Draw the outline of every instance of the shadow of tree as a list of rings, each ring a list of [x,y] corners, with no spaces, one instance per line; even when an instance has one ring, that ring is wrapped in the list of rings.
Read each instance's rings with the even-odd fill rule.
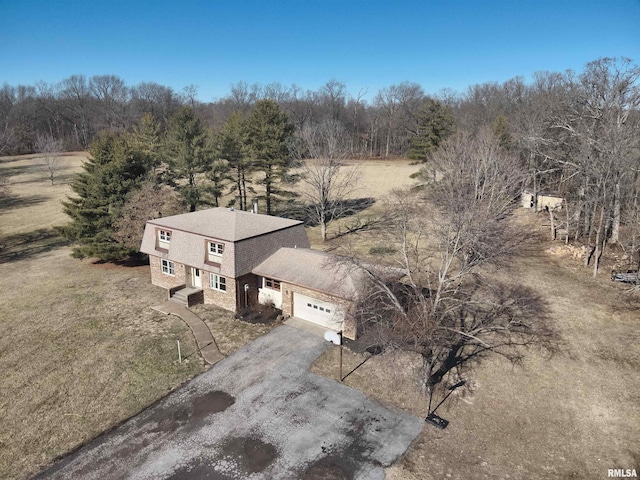
[[[8,178],[24,174],[30,174],[37,170],[37,167],[34,165],[18,165],[14,166],[7,166],[2,168],[3,174]]]
[[[313,220],[311,213],[313,207],[300,201],[290,200],[285,203],[279,204],[276,209],[275,214],[281,216],[295,220],[303,221],[306,226],[314,227],[318,225],[318,222]],[[350,199],[340,201],[335,211],[341,212],[340,215],[329,216],[328,220],[331,221],[355,215],[370,207],[375,203],[375,199],[371,197],[366,197],[362,198]]]
[[[1,197],[0,198],[0,210],[5,210],[15,208],[27,207],[37,205],[50,200],[46,197],[41,195],[36,195],[22,196],[9,193]]]
[[[43,228],[34,231],[6,236],[0,238],[0,264],[13,262],[21,260],[43,253],[47,252],[59,247],[67,245],[68,241],[57,234],[53,228]]]

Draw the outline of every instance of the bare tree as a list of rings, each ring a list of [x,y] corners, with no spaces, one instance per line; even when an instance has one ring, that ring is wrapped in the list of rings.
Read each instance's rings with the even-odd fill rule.
[[[152,182],[145,182],[138,190],[134,191],[122,208],[120,216],[114,223],[114,229],[113,238],[130,249],[135,251],[139,249],[147,220],[183,213],[187,210],[186,204],[181,200],[175,190],[165,185],[158,185]]]
[[[60,162],[63,149],[61,141],[56,139],[49,135],[38,135],[36,142],[36,152],[40,154],[38,166],[41,174],[50,181],[52,186],[61,167]]]
[[[383,281],[372,269],[360,295],[356,317],[364,341],[390,348],[412,351],[421,355],[423,360],[422,379],[430,396],[434,388],[452,371],[460,374],[471,362],[490,354],[501,355],[516,363],[522,359],[522,347],[537,344],[552,348],[553,333],[547,321],[545,303],[535,292],[513,281],[506,284],[487,274],[487,266],[499,264],[513,255],[522,237],[509,217],[526,174],[516,159],[506,154],[489,132],[483,131],[477,136],[458,134],[448,141],[434,155],[429,167],[439,173],[425,172],[425,179],[429,181],[424,198],[419,198],[414,191],[396,192],[388,203],[384,228],[379,231],[379,241],[395,251],[395,261],[407,274],[405,283],[393,285]],[[367,268],[357,261],[359,268]]]
[[[357,167],[344,168],[344,162],[348,155],[350,148],[348,135],[341,123],[336,120],[326,120],[320,124],[306,126],[302,129],[301,136],[305,150],[310,157],[302,162],[301,182],[303,186],[300,195],[308,203],[311,220],[320,225],[322,240],[326,242],[328,225],[332,221],[344,215],[350,208],[347,201],[358,189],[360,172]]]

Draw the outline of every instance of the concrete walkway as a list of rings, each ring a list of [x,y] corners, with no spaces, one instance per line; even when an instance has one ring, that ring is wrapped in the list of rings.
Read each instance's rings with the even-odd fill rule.
[[[167,302],[151,308],[157,311],[166,314],[171,314],[180,317],[190,328],[195,338],[198,349],[206,363],[213,365],[225,358],[223,354],[221,354],[209,329],[203,320],[183,306],[168,300]]]

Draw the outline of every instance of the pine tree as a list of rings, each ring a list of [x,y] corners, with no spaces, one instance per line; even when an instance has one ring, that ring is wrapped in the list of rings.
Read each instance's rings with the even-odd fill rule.
[[[293,163],[288,146],[295,127],[290,123],[287,116],[274,100],[258,100],[250,113],[245,125],[246,138],[245,142],[255,170],[263,173],[260,182],[265,187],[264,196],[266,204],[266,212],[269,216],[273,210],[273,201],[279,197],[292,195],[291,193],[280,189],[279,184],[292,182],[293,178],[290,174]]]
[[[445,139],[451,135],[455,129],[455,122],[452,114],[449,108],[437,100],[433,99],[428,99],[420,110],[417,115],[417,128],[410,140],[409,158],[422,161],[427,161],[429,157]]]
[[[164,146],[164,154],[170,169],[173,182],[188,205],[191,212],[195,211],[198,205],[202,203],[205,186],[201,182],[201,175],[206,171],[210,156],[207,148],[206,133],[199,118],[197,118],[190,107],[183,107],[170,119]]]
[[[125,258],[134,252],[129,248],[119,243],[113,238],[113,226],[129,194],[138,188],[152,168],[147,156],[130,146],[125,137],[112,133],[102,133],[95,141],[90,150],[90,158],[83,166],[83,171],[70,186],[76,195],[63,202],[65,212],[72,220],[66,225],[58,228],[59,232],[75,244],[72,255],[76,258],[95,257],[101,260],[110,261]]]
[[[235,194],[235,198],[230,204],[230,206],[236,206],[241,210],[247,210],[247,194],[254,191],[250,183],[250,173],[252,168],[244,142],[245,136],[245,127],[243,118],[240,113],[234,113],[228,119],[216,137],[215,143],[215,147],[218,158],[226,161],[229,169],[228,175],[233,183],[229,191]]]

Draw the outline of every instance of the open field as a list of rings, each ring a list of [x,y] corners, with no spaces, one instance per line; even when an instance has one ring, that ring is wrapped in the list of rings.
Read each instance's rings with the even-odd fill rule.
[[[0,312],[0,478],[23,478],[58,456],[134,414],[204,368],[195,354],[184,364],[176,363],[175,340],[179,337],[187,353],[195,351],[190,333],[178,318],[156,314],[147,307],[164,300],[163,292],[149,283],[148,267],[98,265],[69,258],[69,247],[53,235],[50,227],[66,221],[59,202],[69,191],[67,175],[52,187],[34,171],[33,156],[0,158],[0,168],[9,173],[10,198],[0,206],[0,270],[2,274]],[[474,370],[467,388],[461,389],[437,412],[452,423],[443,432],[427,425],[402,460],[388,471],[388,478],[400,480],[452,478],[528,479],[533,478],[607,478],[607,468],[640,468],[640,320],[638,300],[626,294],[623,286],[609,282],[607,271],[595,279],[574,260],[544,253],[553,244],[540,241],[508,268],[496,273],[506,278],[518,278],[544,295],[564,343],[560,353],[551,359],[533,349],[521,369],[498,359],[487,360]],[[418,415],[426,414],[426,400],[418,390],[413,357],[382,355],[367,361],[344,382],[386,403]],[[374,210],[391,189],[411,182],[407,176],[419,168],[406,161],[363,161],[364,197],[375,197]],[[210,326],[221,350],[227,354],[270,328],[238,322],[219,310],[206,308],[198,312]],[[315,248],[332,248],[353,237],[362,251],[367,252],[366,235],[346,236],[321,245],[317,226],[307,230]],[[315,363],[313,370],[336,379],[338,349],[333,347]],[[79,170],[83,154],[65,156],[69,173]],[[345,352],[345,363],[353,369],[364,357]]]

